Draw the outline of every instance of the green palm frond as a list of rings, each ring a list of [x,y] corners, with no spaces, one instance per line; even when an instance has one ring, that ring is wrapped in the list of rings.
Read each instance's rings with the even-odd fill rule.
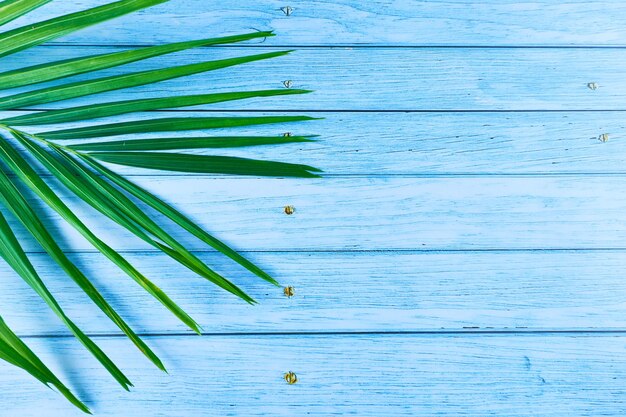
[[[120,254],[94,234],[51,188],[47,175],[106,217],[196,274],[251,304],[256,302],[240,288],[192,254],[186,246],[163,229],[137,202],[144,204],[170,219],[181,228],[265,281],[277,285],[277,281],[259,267],[204,230],[171,205],[101,163],[180,172],[309,178],[319,176],[320,170],[307,165],[215,155],[201,155],[173,152],[192,149],[214,149],[313,142],[315,136],[199,136],[109,140],[63,144],[57,140],[79,140],[144,133],[207,130],[315,120],[306,116],[204,117],[152,118],[119,122],[103,122],[77,127],[49,127],[71,122],[82,122],[133,113],[194,106],[239,100],[305,94],[308,90],[282,89],[209,93],[181,96],[170,96],[109,102],[33,112],[0,119],[0,203],[12,217],[19,221],[43,250],[136,346],[158,368],[165,370],[165,366],[144,341],[131,329],[90,280],[66,255],[53,238],[40,214],[24,193],[24,188],[47,205],[114,264],[193,331],[200,333],[200,325],[186,312]],[[50,62],[0,73],[0,90],[34,86],[29,91],[0,96],[0,110],[10,111],[134,87],[283,56],[291,51],[272,52],[81,80],[40,88],[38,84],[102,70],[193,48],[247,41],[274,36],[272,32],[256,32],[242,35],[194,40]],[[16,53],[98,23],[168,1],[164,0],[121,0],[115,2],[0,33],[0,58]],[[4,215],[0,213],[0,255],[41,298],[77,338],[126,390],[133,385],[107,356],[66,314],[35,269]],[[24,370],[43,383],[56,389],[83,412],[90,410],[72,393],[15,334],[0,317],[0,358]],[[52,0],[6,0],[0,2],[0,25],[11,22]],[[42,176],[29,164],[27,156],[38,161],[47,174]],[[28,130],[30,126],[46,125],[48,130],[39,133]]]

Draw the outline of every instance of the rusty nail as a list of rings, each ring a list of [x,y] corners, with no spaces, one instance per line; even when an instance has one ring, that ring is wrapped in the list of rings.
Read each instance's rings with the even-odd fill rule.
[[[296,375],[294,372],[290,371],[286,373],[285,372],[284,378],[286,382],[290,385],[296,384],[298,380]]]
[[[295,288],[291,286],[288,286],[284,288],[284,295],[289,298],[293,297],[295,293]]]

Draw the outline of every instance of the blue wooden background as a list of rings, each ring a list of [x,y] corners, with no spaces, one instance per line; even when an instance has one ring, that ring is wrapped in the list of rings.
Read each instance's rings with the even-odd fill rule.
[[[289,79],[294,87],[317,90],[314,95],[251,100],[196,108],[176,114],[280,114],[288,111],[323,116],[326,120],[293,126],[265,126],[239,132],[321,134],[319,143],[239,150],[231,154],[314,164],[328,172],[323,179],[226,178],[116,168],[172,203],[273,273],[284,285],[296,288],[292,298],[260,282],[183,235],[200,256],[247,289],[261,304],[252,308],[190,274],[101,219],[66,193],[71,205],[99,233],[196,317],[205,328],[204,336],[192,335],[51,213],[59,241],[163,359],[171,374],[162,374],[149,363],[31,243],[32,257],[71,317],[98,341],[137,386],[131,393],[121,391],[30,290],[4,264],[0,265],[0,310],[5,318],[99,416],[432,416],[621,416],[626,414],[626,29],[626,5],[621,1],[388,0],[280,1],[240,1],[172,0],[166,4],[92,28],[2,62],[8,69],[87,53],[273,28],[279,36],[258,43],[198,49],[127,66],[142,68],[289,48],[298,51],[283,58],[85,99],[81,103],[146,96],[156,92],[184,93],[279,88]],[[0,416],[78,416],[64,400],[15,368],[0,363]],[[13,25],[103,4],[108,0],[58,0]],[[299,382],[289,386],[282,377],[291,370]],[[283,211],[288,204],[296,208],[291,216]]]

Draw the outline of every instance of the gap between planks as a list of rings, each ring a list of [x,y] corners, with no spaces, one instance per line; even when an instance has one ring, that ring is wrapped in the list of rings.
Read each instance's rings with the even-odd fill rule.
[[[237,252],[243,255],[250,254],[297,253],[306,254],[412,254],[432,253],[435,254],[458,253],[545,253],[557,252],[560,253],[611,252],[626,252],[626,247],[585,248],[497,248],[492,248],[443,249],[406,249],[402,248],[360,249],[312,249],[300,250],[296,249],[292,250],[287,249],[275,250],[238,250]],[[116,251],[121,254],[157,254],[162,252],[155,249],[122,249]],[[99,254],[100,252],[96,250],[76,250],[68,249],[63,252],[70,254]],[[205,253],[219,253],[215,250],[211,249],[195,249],[191,252],[200,254]],[[46,254],[46,251],[28,250],[26,254]]]
[[[155,110],[136,112],[136,114],[163,113],[269,113],[363,113],[367,114],[376,113],[444,113],[488,113],[500,114],[513,113],[585,113],[626,112],[626,109],[412,109],[309,109],[303,109],[299,110],[285,109],[282,110],[270,109],[196,109],[192,110],[180,109],[163,109],[159,110]],[[24,108],[20,109],[12,109],[2,110],[2,112],[43,112],[51,110],[59,110],[54,108]]]
[[[260,48],[295,48],[299,49],[316,48],[344,48],[367,49],[626,49],[626,45],[532,45],[466,45],[462,44],[450,45],[431,45],[427,44],[417,45],[384,45],[352,43],[342,44],[311,44],[307,45],[297,44],[279,44],[247,43],[239,45],[220,45],[202,46],[198,48],[245,48],[249,47]],[[118,44],[95,44],[81,43],[59,42],[52,42],[39,46],[48,47],[68,47],[123,48],[141,48],[162,45],[162,43]]]
[[[467,328],[455,330],[425,330],[403,331],[349,331],[283,332],[203,332],[199,334],[191,332],[184,332],[136,333],[139,337],[146,338],[199,337],[270,337],[293,336],[301,337],[336,336],[435,336],[446,336],[517,335],[591,335],[595,334],[606,335],[626,335],[626,328],[612,329],[561,329],[530,329],[521,327],[512,329],[506,328],[502,329],[488,328]],[[72,339],[76,336],[69,334],[54,335],[40,334],[27,334],[19,337],[23,339]],[[126,334],[114,333],[85,333],[91,338],[126,338]]]

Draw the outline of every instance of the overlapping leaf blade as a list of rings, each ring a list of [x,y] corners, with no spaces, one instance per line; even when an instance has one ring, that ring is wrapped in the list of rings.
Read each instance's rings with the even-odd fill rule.
[[[158,300],[184,323],[196,332],[200,332],[199,325],[159,288],[138,271],[124,258],[96,236],[61,200],[37,174],[34,170],[7,141],[0,139],[0,159],[34,192],[80,233],[102,253],[140,285],[144,289]]]
[[[30,85],[118,66],[162,55],[204,46],[247,41],[253,39],[274,36],[272,32],[256,32],[248,34],[181,42],[110,53],[57,61],[0,73],[0,90]]]
[[[48,305],[77,338],[99,361],[120,384],[126,391],[132,384],[120,370],[94,342],[82,332],[64,312],[47,288],[33,267],[14,234],[4,216],[0,213],[0,255],[33,289]],[[7,183],[8,179],[5,174],[0,171],[0,177],[2,190],[6,188],[6,193],[10,192],[12,187]],[[6,204],[7,200],[3,196],[2,201]],[[12,206],[11,211],[16,210]]]
[[[253,273],[269,282],[278,285],[277,281],[264,271],[219,240],[214,237],[205,231],[183,214],[151,193],[136,184],[121,176],[94,160],[88,155],[78,155],[87,163],[98,172],[134,196],[158,211],[165,215],[186,230],[207,244],[235,261]]]
[[[42,149],[26,138],[16,136],[31,152],[52,173],[83,200],[102,213],[127,229],[148,243],[160,249],[190,269],[219,286],[250,303],[255,301],[232,283],[208,267],[176,240],[155,223],[146,213],[119,191],[52,145],[56,155],[52,155]],[[156,241],[148,236],[146,232],[162,242]]]
[[[177,108],[252,98],[308,93],[306,90],[284,89],[210,94],[130,100],[53,110],[13,117],[0,121],[0,129],[10,133],[50,172],[66,187],[101,213],[192,271],[250,303],[255,301],[239,288],[206,265],[156,223],[127,194],[159,211],[184,229],[265,280],[277,284],[268,274],[202,229],[181,213],[152,194],[97,162],[96,158],[118,164],[192,172],[214,172],[243,175],[317,177],[318,169],[305,165],[227,157],[154,152],[164,150],[239,147],[311,141],[310,137],[223,136],[210,138],[157,138],[61,146],[48,140],[92,138],[141,133],[213,129],[312,120],[306,116],[173,118],[114,123],[52,131],[36,135],[9,127],[76,122],[137,112]],[[282,51],[198,63],[78,81],[7,96],[0,98],[0,110],[9,110],[50,103],[158,82],[284,55],[291,51]],[[58,61],[0,73],[0,89],[26,86],[121,65],[190,48],[274,36],[270,31],[242,35],[189,41]],[[199,331],[198,325],[157,287],[86,227],[60,199],[10,143],[0,138],[0,160],[36,195],[58,213],[100,251],[192,329]],[[83,274],[64,254],[12,179],[0,171],[0,202],[9,208],[46,251],[139,348],[160,368],[164,369],[161,362],[114,311]],[[20,51],[103,21],[167,1],[163,0],[122,0],[0,33],[0,57]],[[0,213],[0,254],[18,274],[32,286],[79,339],[126,389],[132,385],[102,351],[67,318],[35,271],[4,217]],[[54,386],[71,402],[85,412],[90,412],[6,326],[0,317],[0,358],[22,368],[45,384]],[[0,0],[0,25],[45,4],[51,0]]]
[[[68,34],[95,24],[102,22],[148,7],[162,3],[169,0],[121,0],[109,4],[43,21],[38,23],[25,26],[5,32],[0,35],[0,57],[8,55],[31,47]]]
[[[91,415],[89,408],[76,397],[45,365],[28,347],[25,343],[18,338],[0,316],[0,358],[10,363],[23,369],[44,384],[48,386],[52,385],[74,405],[82,411]]]
[[[125,152],[97,152],[89,154],[99,160],[116,164],[150,169],[182,172],[261,176],[314,178],[319,177],[315,172],[320,172],[316,168],[306,165],[224,156],[200,155],[154,152]]]
[[[47,139],[56,140],[81,139],[143,133],[198,130],[240,127],[258,125],[283,123],[314,120],[315,118],[304,116],[260,116],[258,117],[199,117],[177,118],[159,118],[155,119],[107,124],[39,133],[38,136]]]
[[[152,151],[168,150],[201,149],[230,148],[258,146],[308,142],[314,142],[314,136],[227,136],[223,137],[183,137],[140,139],[100,142],[82,143],[67,146],[69,148],[78,151]]]
[[[152,350],[141,340],[104,298],[97,289],[74,263],[68,258],[44,225],[26,199],[6,175],[0,169],[0,199],[22,223],[48,254],[76,283],[92,300],[129,338],[140,350],[149,359],[160,369],[165,370],[164,365]]]
[[[308,93],[308,90],[288,89],[269,90],[242,92],[209,94],[145,99],[130,100],[83,106],[58,110],[54,110],[18,116],[2,120],[3,124],[14,126],[39,125],[81,121],[142,111],[148,111],[193,106],[260,97],[267,97]]]
[[[33,10],[50,2],[52,0],[7,0],[0,2],[0,26],[5,24],[22,16]]]
[[[13,109],[59,101],[111,91],[144,85],[214,70],[221,69],[242,64],[286,55],[289,51],[273,52],[192,64],[125,74],[65,84],[8,96],[0,98],[0,110]]]

